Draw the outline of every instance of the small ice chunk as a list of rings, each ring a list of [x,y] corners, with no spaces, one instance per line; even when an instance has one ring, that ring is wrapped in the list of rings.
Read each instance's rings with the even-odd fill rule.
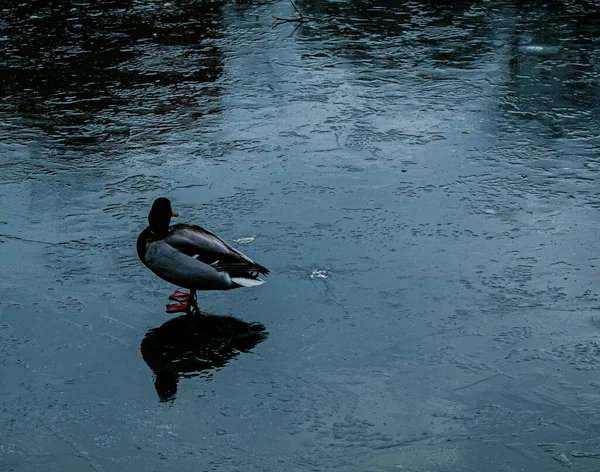
[[[242,237],[235,239],[232,241],[238,244],[248,244],[252,243],[255,239],[254,237],[250,236],[246,237]]]
[[[484,213],[489,214],[495,214],[499,212],[500,210],[500,208],[498,207],[495,207],[491,208],[484,208],[483,211]]]

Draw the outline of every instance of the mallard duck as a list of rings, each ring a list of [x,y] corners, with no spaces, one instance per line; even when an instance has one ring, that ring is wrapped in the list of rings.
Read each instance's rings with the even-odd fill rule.
[[[180,216],[172,210],[171,203],[167,198],[158,198],[154,202],[148,216],[149,226],[142,231],[137,240],[137,250],[139,258],[150,270],[163,279],[177,286],[189,289],[189,293],[177,290],[168,298],[180,303],[167,305],[167,312],[171,313],[189,311],[191,307],[196,309],[196,290],[227,290],[243,287],[253,287],[265,283],[258,275],[268,275],[270,270],[256,263],[213,233],[199,226],[187,223],[170,226],[171,218]]]

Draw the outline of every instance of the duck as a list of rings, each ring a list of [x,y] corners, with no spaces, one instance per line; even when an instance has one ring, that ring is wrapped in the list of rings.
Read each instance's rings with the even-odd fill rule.
[[[141,262],[160,278],[172,284],[189,290],[189,293],[178,289],[168,298],[178,303],[167,304],[166,311],[172,313],[198,311],[197,304],[196,291],[205,290],[227,290],[245,287],[257,287],[265,282],[259,275],[267,276],[270,271],[265,267],[255,262],[215,234],[200,226],[189,223],[171,225],[171,219],[180,215],[173,211],[170,199],[163,197],[155,199],[148,215],[148,226],[139,235],[137,241],[137,253]]]

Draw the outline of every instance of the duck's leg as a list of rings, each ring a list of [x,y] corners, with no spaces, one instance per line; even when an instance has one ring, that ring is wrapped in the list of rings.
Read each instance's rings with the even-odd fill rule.
[[[189,302],[191,309],[192,307],[191,313],[199,313],[199,310],[197,305],[197,301],[196,290],[192,289],[190,291],[188,304]]]
[[[171,313],[188,312],[189,314],[192,310],[198,311],[196,299],[196,291],[192,290],[188,293],[177,290],[168,298],[178,301],[181,303],[169,304],[166,305],[166,312]]]
[[[168,304],[166,306],[166,312],[169,313],[174,313],[185,312],[189,311],[190,305],[184,302],[180,303]]]
[[[168,299],[181,302],[186,302],[190,295],[190,293],[182,291],[177,289]]]

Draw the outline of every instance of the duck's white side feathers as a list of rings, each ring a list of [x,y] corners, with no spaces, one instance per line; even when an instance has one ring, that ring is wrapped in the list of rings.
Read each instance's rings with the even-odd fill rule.
[[[232,277],[231,280],[234,283],[239,285],[243,287],[252,287],[262,285],[264,282],[264,280],[258,278],[254,279],[254,278]]]

